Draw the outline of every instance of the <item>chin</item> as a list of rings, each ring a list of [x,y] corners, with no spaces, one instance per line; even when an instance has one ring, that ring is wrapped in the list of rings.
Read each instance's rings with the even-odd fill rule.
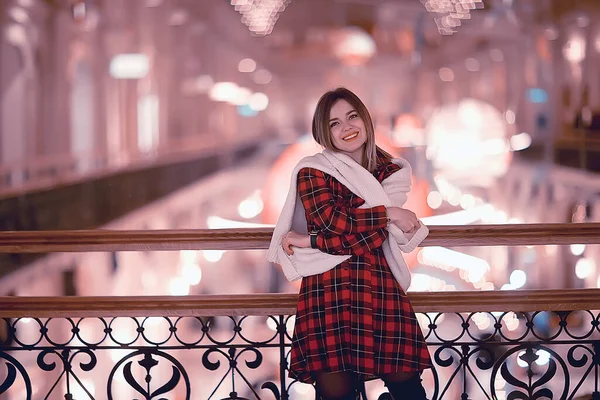
[[[344,142],[340,143],[341,144],[335,147],[339,148],[341,151],[348,152],[354,152],[365,147],[366,145],[366,141],[365,141],[361,143],[348,143]]]

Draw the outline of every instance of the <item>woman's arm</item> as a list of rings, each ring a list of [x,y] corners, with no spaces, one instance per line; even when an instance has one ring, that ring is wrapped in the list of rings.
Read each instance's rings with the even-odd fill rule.
[[[328,186],[325,175],[322,171],[312,168],[304,168],[299,171],[297,184],[299,196],[306,212],[307,217],[313,225],[317,227],[320,232],[326,235],[330,234],[341,235],[346,234],[371,233],[376,230],[386,228],[388,223],[386,207],[382,205],[370,208],[355,208],[345,207],[335,203],[334,195]]]
[[[316,248],[321,251],[329,254],[338,255],[352,255],[361,256],[373,250],[382,246],[388,236],[387,229],[379,229],[372,232],[356,234],[332,235],[326,235],[319,232],[316,236]],[[311,247],[309,235],[304,235],[290,230],[284,237],[281,244],[288,255],[293,255],[293,247],[306,248]]]
[[[316,243],[318,249],[326,253],[337,255],[349,255],[362,256],[375,249],[380,248],[388,237],[388,233],[387,229],[379,229],[367,233],[336,235],[326,235],[321,233],[317,234]]]

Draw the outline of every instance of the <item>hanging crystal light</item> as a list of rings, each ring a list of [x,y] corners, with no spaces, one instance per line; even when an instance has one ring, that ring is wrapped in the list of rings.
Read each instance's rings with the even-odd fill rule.
[[[279,18],[279,14],[283,12],[291,0],[231,0],[231,3],[242,16],[242,21],[249,29],[254,34],[260,36],[264,36],[271,33],[275,24]]]
[[[435,15],[434,20],[437,26],[439,33],[443,35],[451,35],[456,32],[456,29],[461,26],[463,20],[471,19],[471,11],[477,9],[482,9],[484,6],[483,0],[420,0],[428,12]]]

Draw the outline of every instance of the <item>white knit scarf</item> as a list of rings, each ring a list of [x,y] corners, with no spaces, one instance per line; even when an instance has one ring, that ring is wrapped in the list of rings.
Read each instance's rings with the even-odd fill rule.
[[[297,193],[297,174],[303,168],[308,167],[317,169],[335,178],[355,194],[366,201],[360,208],[369,208],[381,205],[388,207],[402,207],[406,201],[411,185],[411,166],[405,159],[392,159],[394,163],[402,168],[380,183],[369,171],[345,154],[326,150],[321,153],[302,159],[295,168],[292,177],[289,192],[275,228],[267,255],[269,261],[280,264],[287,279],[293,282],[302,277],[322,273],[333,268],[351,257],[350,255],[332,255],[313,248],[294,248],[294,255],[288,256],[282,248],[282,236],[291,230],[307,235],[307,224],[304,209]],[[405,291],[409,288],[411,280],[410,271],[403,258],[402,252],[406,253],[415,249],[430,232],[423,223],[410,239],[394,223],[388,226],[389,235],[383,246],[383,252],[394,276]]]

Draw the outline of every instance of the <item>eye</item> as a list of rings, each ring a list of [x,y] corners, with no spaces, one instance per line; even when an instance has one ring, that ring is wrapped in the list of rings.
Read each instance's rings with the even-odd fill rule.
[[[351,114],[349,117],[349,119],[354,119],[359,117],[358,114]]]
[[[332,128],[338,124],[338,122],[333,122],[330,124],[330,128]]]

